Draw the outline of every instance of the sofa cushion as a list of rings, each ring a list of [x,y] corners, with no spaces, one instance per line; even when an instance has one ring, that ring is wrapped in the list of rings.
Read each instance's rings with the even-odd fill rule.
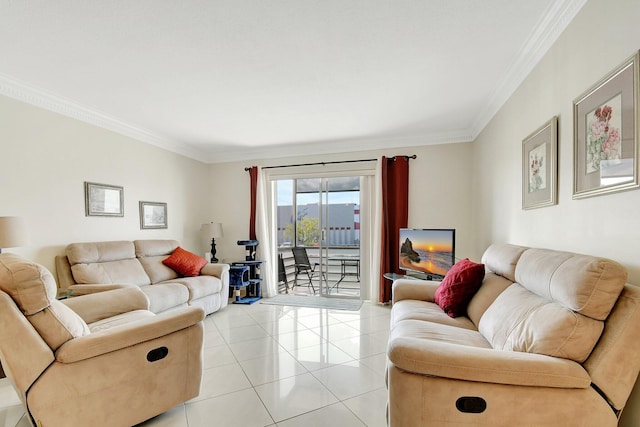
[[[494,302],[486,311],[480,320],[478,330],[496,349],[534,353],[573,360],[580,363],[587,359],[598,340],[604,328],[603,322],[582,315],[539,296],[515,282],[498,296]]]
[[[133,242],[135,249],[135,256],[139,258],[144,257],[148,257],[164,255],[169,255],[179,246],[179,242],[175,240],[168,240],[151,239],[147,240],[136,240]]]
[[[51,300],[55,299],[56,295],[56,285],[55,280],[49,271],[44,267],[40,265],[26,260],[14,254],[8,253],[0,254],[0,289],[9,294],[23,314],[30,315],[40,311],[49,306]]]
[[[179,273],[167,266],[163,262],[169,255],[160,255],[158,256],[147,256],[138,258],[139,261],[150,279],[152,284],[159,283],[180,277]]]
[[[141,286],[150,284],[151,282],[139,261],[134,258],[132,259],[124,259],[116,261],[100,262],[72,265],[71,269],[75,282],[79,284],[129,284]]]
[[[79,316],[68,307],[54,299],[48,307],[32,315],[26,317],[40,335],[53,351],[57,350],[60,346],[71,339],[87,335],[90,333],[89,327],[80,316]]]
[[[548,300],[557,302],[565,307],[589,317],[600,320],[606,319],[614,305],[625,284],[627,277],[627,270],[617,262],[603,258],[543,249],[528,249],[522,254],[516,268],[516,281],[531,291]]]
[[[487,248],[482,257],[481,262],[486,266],[487,270],[504,277],[514,282],[515,280],[515,268],[522,253],[528,248],[520,246],[503,243],[495,243]]]
[[[185,286],[175,283],[169,283],[165,284],[156,284],[139,287],[147,296],[149,300],[149,310],[155,313],[159,313],[169,309],[181,306],[186,306],[189,299],[189,291]]]
[[[189,293],[189,300],[193,300],[213,294],[218,293],[222,290],[222,282],[219,278],[212,276],[197,276],[193,277],[184,277],[170,280],[162,283],[176,283],[182,285],[188,289]]]
[[[66,248],[66,255],[71,265],[79,264],[96,263],[114,261],[126,259],[135,259],[135,251],[133,243],[129,241],[108,241],[106,242],[98,242],[76,243],[69,244]]]
[[[456,317],[465,315],[468,303],[481,285],[484,277],[484,265],[472,262],[467,258],[455,264],[446,274],[443,280],[435,293],[434,300],[449,317]]]
[[[432,302],[417,300],[405,299],[407,300],[401,300],[393,304],[392,316],[391,323],[394,324],[403,320],[418,320],[453,326],[467,329],[476,330],[475,325],[466,317],[462,316],[454,318],[449,316],[436,304]]]
[[[469,318],[477,327],[482,316],[490,305],[494,302],[498,295],[501,293],[513,283],[512,281],[504,277],[491,272],[486,272],[484,279],[480,288],[473,297],[467,307],[467,315]]]
[[[163,260],[162,263],[184,276],[197,276],[204,265],[208,264],[207,260],[178,246],[169,257]]]

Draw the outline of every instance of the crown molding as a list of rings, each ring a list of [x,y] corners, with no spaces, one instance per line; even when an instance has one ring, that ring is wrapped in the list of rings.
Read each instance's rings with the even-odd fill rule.
[[[469,131],[475,140],[484,128],[532,71],[578,13],[588,0],[564,0],[552,2],[520,50],[516,59],[513,64],[506,72],[500,84],[494,89],[486,108],[483,108],[471,127]]]
[[[186,144],[160,136],[148,130],[128,124],[123,121],[52,93],[25,83],[0,73],[0,94],[26,103],[44,109],[132,138],[199,161],[207,154]]]
[[[240,161],[270,159],[313,155],[330,154],[408,147],[443,144],[471,142],[473,139],[471,134],[464,131],[456,131],[426,134],[400,135],[389,135],[382,137],[372,137],[350,138],[299,143],[285,144],[261,148],[254,147],[232,150],[219,151],[207,158],[208,163],[222,163]]]

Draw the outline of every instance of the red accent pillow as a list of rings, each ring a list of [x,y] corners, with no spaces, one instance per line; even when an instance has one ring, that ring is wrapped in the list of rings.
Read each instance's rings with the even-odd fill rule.
[[[467,306],[472,298],[481,286],[485,273],[485,269],[483,264],[474,263],[467,258],[455,264],[446,274],[443,280],[435,292],[434,302],[440,306],[444,312],[452,318],[465,315]]]
[[[185,250],[178,246],[170,256],[162,261],[163,264],[169,267],[183,276],[199,276],[201,268],[209,262],[207,260],[191,252]]]

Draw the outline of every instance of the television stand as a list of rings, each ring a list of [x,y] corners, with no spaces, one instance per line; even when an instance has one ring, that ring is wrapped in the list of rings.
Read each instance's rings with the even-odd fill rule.
[[[405,274],[399,274],[391,272],[383,274],[384,278],[393,281],[399,279],[421,280],[442,281],[443,277],[442,276],[426,274],[421,277],[417,275]]]

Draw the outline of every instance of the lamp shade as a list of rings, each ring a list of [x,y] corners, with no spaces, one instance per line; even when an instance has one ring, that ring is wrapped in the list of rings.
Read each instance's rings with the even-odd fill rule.
[[[0,217],[0,250],[3,248],[9,248],[29,245],[29,239],[25,221],[19,217],[8,216],[6,217]]]
[[[201,230],[207,237],[214,238],[218,238],[223,236],[223,232],[222,225],[221,223],[216,223],[212,222],[210,223],[202,224],[201,229]]]

